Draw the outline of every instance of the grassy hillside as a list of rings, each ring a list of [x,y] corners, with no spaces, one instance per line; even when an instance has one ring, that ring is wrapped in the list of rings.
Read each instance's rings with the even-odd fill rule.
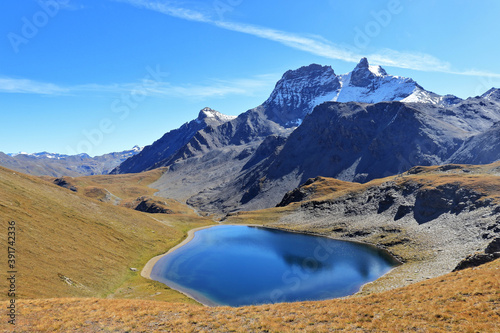
[[[420,191],[435,190],[449,184],[478,193],[479,199],[492,205],[500,205],[500,163],[484,166],[455,166],[415,168],[402,175],[372,181],[366,184],[349,183],[320,177],[305,184],[286,206],[259,211],[238,213],[227,216],[224,221],[230,223],[260,224],[365,241],[387,247],[407,262],[363,290],[364,295],[328,301],[292,303],[236,308],[223,307],[207,308],[159,283],[141,278],[140,270],[150,258],[166,251],[184,238],[188,230],[213,223],[176,201],[160,199],[172,210],[172,214],[148,214],[129,209],[139,196],[152,196],[156,191],[147,186],[160,177],[164,170],[155,170],[141,174],[63,178],[76,192],[53,184],[54,178],[29,177],[0,167],[0,219],[5,226],[0,238],[5,253],[8,221],[16,221],[17,232],[18,308],[20,314],[16,328],[18,332],[47,331],[72,331],[85,332],[108,331],[163,331],[186,332],[202,331],[231,332],[276,332],[291,331],[320,332],[336,330],[374,332],[382,331],[393,332],[421,331],[426,332],[460,331],[467,332],[500,332],[500,260],[478,267],[434,278],[419,277],[422,282],[412,276],[435,260],[440,243],[425,243],[418,236],[426,230],[431,237],[441,221],[420,224],[411,219],[395,221],[388,215],[392,225],[378,224],[371,215],[358,226],[355,218],[347,216],[347,220],[338,224],[328,205],[342,204],[345,198],[363,197],[367,192],[376,195],[385,184],[402,189],[417,187]],[[449,225],[458,224],[457,215],[450,215]],[[0,316],[5,313],[6,301],[0,303]],[[316,218],[326,218],[326,224],[318,224]],[[9,329],[2,320],[0,329]],[[6,282],[4,268],[0,278]],[[0,300],[8,300],[3,292]],[[438,239],[442,240],[444,234],[437,234]],[[398,285],[407,285],[402,288],[393,289]],[[361,215],[366,209],[361,205]]]
[[[212,222],[197,216],[194,212],[188,214],[181,212],[174,214],[147,214],[86,197],[83,191],[75,192],[52,184],[39,178],[18,173],[4,168],[0,168],[0,217],[4,231],[0,233],[2,253],[7,253],[7,222],[16,221],[16,242],[18,281],[18,298],[83,297],[149,297],[154,294],[157,299],[191,301],[182,295],[172,291],[157,283],[140,278],[140,269],[152,257],[166,251],[184,238],[188,230]],[[154,193],[147,185],[161,176],[161,170],[140,175],[123,175],[110,179],[106,175],[74,180],[78,185],[88,181],[89,186],[103,185],[125,198]],[[1,299],[6,299],[6,294],[2,293]],[[1,279],[5,279],[3,268]],[[137,272],[129,268],[137,268]]]
[[[17,328],[19,332],[50,332],[54,331],[97,332],[106,331],[129,332],[150,332],[154,331],[175,332],[328,332],[341,330],[351,332],[500,332],[500,259],[478,268],[461,271],[392,291],[367,296],[316,302],[288,303],[237,308],[223,307],[208,308],[198,306],[139,300],[61,299],[22,301],[18,303],[24,314]],[[1,306],[0,312],[5,312],[5,301]]]

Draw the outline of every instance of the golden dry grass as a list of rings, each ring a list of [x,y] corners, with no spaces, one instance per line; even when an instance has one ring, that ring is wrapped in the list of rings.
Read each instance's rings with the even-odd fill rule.
[[[373,295],[326,301],[294,303],[243,307],[239,308],[221,307],[210,308],[192,305],[138,300],[71,299],[25,300],[17,302],[21,315],[16,328],[18,332],[51,332],[55,331],[76,332],[278,332],[329,332],[333,331],[360,332],[500,332],[500,259],[478,268],[452,273],[407,287]],[[5,302],[0,304],[3,313],[6,306]]]
[[[77,193],[58,187],[38,178],[24,175],[0,168],[0,219],[4,222],[15,220],[18,226],[18,250],[19,291],[17,332],[75,331],[80,332],[147,332],[156,331],[179,332],[285,332],[289,331],[322,332],[338,330],[368,332],[500,332],[500,261],[419,283],[403,288],[376,294],[329,301],[283,304],[236,308],[223,307],[211,308],[204,307],[159,283],[143,279],[138,272],[129,271],[131,267],[141,268],[151,257],[164,252],[182,240],[189,229],[213,223],[174,201],[176,214],[146,214],[99,201],[105,189],[124,201],[156,192],[147,186],[159,177],[163,171],[132,175],[80,177],[72,180],[79,189]],[[430,188],[453,182],[486,194],[488,198],[500,201],[499,163],[487,166],[466,166],[471,171],[466,173],[458,169],[444,171],[436,167],[423,168],[422,172],[376,180],[366,184],[345,183],[323,178],[314,186],[312,200],[326,200],[389,181],[402,185],[406,182],[416,182]],[[296,203],[286,207],[233,214],[226,219],[229,223],[266,224],[276,222],[302,204]],[[6,302],[0,302],[0,318],[5,318]],[[4,319],[0,324],[0,329],[11,330]],[[6,243],[5,231],[0,236],[3,249]],[[3,270],[0,278],[5,281]],[[8,299],[3,292],[1,299]]]
[[[149,259],[168,250],[183,239],[189,229],[213,223],[209,220],[199,217],[193,211],[190,215],[178,214],[147,214],[88,198],[35,177],[22,174],[0,167],[0,219],[4,228],[0,235],[2,253],[7,253],[7,222],[16,221],[16,242],[18,281],[18,298],[82,297],[153,297],[163,299],[192,302],[188,298],[158,283],[140,278],[140,270]],[[108,182],[106,186],[114,186],[122,196],[137,190],[139,194],[151,190],[146,185],[160,177],[156,174],[121,176],[114,178],[116,183]],[[2,282],[0,286],[5,287],[5,269],[0,274]],[[7,294],[2,292],[0,299],[6,300]],[[130,271],[135,267],[139,271]]]
[[[168,168],[159,168],[147,172],[132,174],[108,175],[87,176],[79,177],[62,177],[69,185],[77,189],[77,194],[104,202],[108,202],[130,208],[137,204],[136,200],[140,197],[153,197],[157,190],[148,186],[159,178]],[[161,201],[165,202],[169,209],[180,214],[195,215],[194,211],[185,205],[180,203],[177,200],[161,198]],[[39,178],[52,182],[57,178],[44,176]]]
[[[159,178],[166,170],[166,168],[159,168],[154,170],[142,173],[132,174],[108,175],[87,176],[79,177],[63,177],[68,183],[75,186],[79,189],[84,189],[88,187],[106,188],[112,193],[117,196],[124,199],[129,198],[135,198],[142,195],[153,195],[157,190],[150,188],[147,186]],[[39,178],[49,181],[52,181],[57,178],[44,176]]]

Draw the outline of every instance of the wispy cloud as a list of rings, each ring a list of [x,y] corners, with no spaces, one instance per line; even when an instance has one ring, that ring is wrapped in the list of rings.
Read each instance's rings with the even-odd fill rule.
[[[384,49],[372,54],[360,54],[355,47],[338,45],[319,36],[303,35],[244,23],[223,21],[214,19],[209,14],[183,8],[171,1],[161,2],[150,0],[114,0],[130,4],[140,8],[151,10],[177,18],[210,24],[220,28],[251,35],[280,43],[284,45],[330,59],[341,60],[348,62],[358,62],[360,58],[367,56],[372,64],[430,72],[439,72],[459,75],[500,77],[500,74],[472,70],[466,71],[453,70],[451,64],[428,54],[411,52],[404,52],[388,49]]]
[[[145,89],[148,94],[160,96],[182,97],[189,98],[200,99],[218,97],[224,97],[230,95],[250,96],[259,92],[268,91],[274,85],[277,80],[277,75],[261,75],[254,78],[246,79],[223,80],[217,79],[211,80],[211,82],[204,85],[191,85],[176,86],[168,83],[154,84],[149,87],[146,84]]]
[[[0,77],[0,93],[34,94],[43,95],[75,95],[89,93],[96,93],[117,94],[135,92],[145,96],[168,97],[197,99],[201,99],[217,97],[224,97],[230,95],[250,96],[260,92],[269,90],[277,79],[277,75],[260,75],[252,78],[227,80],[215,79],[210,80],[204,84],[192,85],[174,85],[168,82],[161,82],[150,80],[143,80],[131,83],[111,84],[85,84],[69,86],[64,86],[56,84],[16,78]]]
[[[140,0],[115,0],[113,1],[127,3],[138,7],[151,10],[174,17],[192,21],[211,23],[213,22],[209,16],[197,11],[180,7],[174,4],[172,1],[156,2]]]
[[[328,41],[301,35],[268,28],[259,26],[232,22],[218,21],[213,21],[211,23],[221,28],[251,35],[277,42],[290,47],[328,58],[334,59],[338,59],[351,62],[355,62],[360,60],[361,56],[355,54],[347,49],[344,49]]]
[[[0,77],[0,93],[18,93],[29,94],[52,95],[60,95],[68,93],[69,89],[59,86],[55,84],[35,81],[27,79],[23,79],[4,77]]]

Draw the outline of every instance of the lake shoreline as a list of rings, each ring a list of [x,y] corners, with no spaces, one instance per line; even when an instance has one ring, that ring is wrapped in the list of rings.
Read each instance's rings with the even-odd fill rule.
[[[166,252],[157,256],[156,256],[149,260],[143,268],[141,272],[141,276],[147,279],[148,279],[152,280],[151,275],[152,270],[155,264],[163,257],[167,255],[188,243],[194,238],[194,233],[197,231],[209,228],[214,226],[216,225],[208,225],[210,226],[205,226],[192,229],[188,231],[187,236],[184,240]]]
[[[154,257],[148,261],[141,271],[141,276],[154,281],[151,275],[153,268],[158,261],[165,256],[175,251],[190,242],[194,237],[196,232],[202,230],[222,225],[227,226],[240,226],[255,227],[273,230],[277,230],[282,231],[305,235],[327,238],[334,240],[356,243],[366,245],[382,251],[390,257],[395,265],[390,271],[379,277],[379,278],[387,274],[398,266],[402,264],[402,262],[386,249],[379,247],[375,245],[354,240],[352,241],[339,239],[323,235],[310,232],[303,232],[292,230],[288,230],[285,228],[270,227],[256,224],[215,224],[217,225],[212,225],[195,228],[188,231],[187,236],[184,240],[163,254]],[[170,280],[162,280],[164,281],[155,280],[164,284],[170,288],[175,290],[190,298],[195,300],[204,306],[210,307],[225,306],[225,305],[216,303],[195,291],[181,286]],[[340,297],[341,298],[350,297],[360,292],[367,285],[377,280],[374,280],[361,285],[357,291],[351,295]]]
[[[195,232],[217,226],[222,225],[241,225],[239,224],[214,224],[216,225],[211,225],[195,228],[188,231],[187,236],[184,240],[166,252],[154,257],[148,261],[141,271],[141,276],[147,279],[157,281],[153,279],[151,277],[152,270],[154,266],[160,259],[176,250],[190,242],[194,238]],[[170,281],[158,281],[179,292],[186,296],[195,300],[201,304],[205,306],[211,307],[218,306],[223,306],[216,303],[188,289],[178,285]],[[242,226],[263,227],[260,225],[247,224]]]

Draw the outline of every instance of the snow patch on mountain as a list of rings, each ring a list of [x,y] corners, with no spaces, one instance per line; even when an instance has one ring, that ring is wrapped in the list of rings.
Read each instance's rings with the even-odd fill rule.
[[[5,154],[11,157],[21,156],[25,156],[38,159],[64,160],[71,158],[77,157],[85,159],[92,159],[92,157],[85,153],[75,154],[77,155],[71,155],[55,153],[51,153],[44,151],[45,152],[29,153],[24,152],[14,153]],[[141,152],[143,148],[136,145],[132,149],[119,152],[109,153],[111,154],[122,155],[126,158],[130,157]]]
[[[30,155],[26,152],[19,152],[17,153],[7,153],[6,155],[13,157],[20,155]]]
[[[402,102],[409,103],[426,103],[430,104],[448,106],[457,104],[464,100],[456,96],[452,95],[445,95],[443,96],[426,90],[419,86],[408,96],[400,101]]]
[[[364,103],[376,103],[384,101],[399,101],[413,93],[419,86],[411,79],[396,76],[384,75],[378,76],[368,86],[356,86],[351,84],[352,72],[341,76],[340,80],[342,87],[337,96],[330,101],[343,102],[352,102],[352,101]]]
[[[26,156],[44,159],[42,158],[51,159],[58,159],[56,160],[67,158],[69,155],[45,152],[31,153],[24,152],[21,152],[17,153],[7,153],[7,155],[12,157],[21,156]]]
[[[208,107],[205,107],[200,111],[197,119],[195,120],[199,123],[200,123],[204,122],[202,121],[208,118],[209,119],[218,121],[223,122],[227,122],[232,120],[236,118],[236,116],[226,115],[219,112]]]
[[[387,73],[381,66],[377,66],[369,65],[369,67],[368,67],[370,72],[377,76],[382,77],[387,75]]]

